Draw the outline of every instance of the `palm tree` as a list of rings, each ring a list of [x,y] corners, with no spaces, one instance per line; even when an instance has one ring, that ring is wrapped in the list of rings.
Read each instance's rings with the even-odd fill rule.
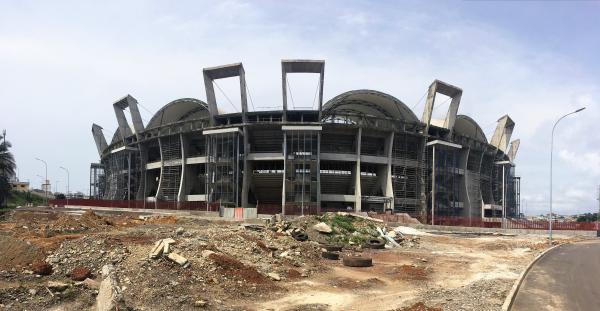
[[[10,182],[11,178],[15,175],[16,164],[12,153],[8,150],[11,146],[10,142],[6,141],[6,131],[5,129],[0,137],[2,141],[0,144],[0,206],[3,206],[7,199],[10,194],[11,188]]]

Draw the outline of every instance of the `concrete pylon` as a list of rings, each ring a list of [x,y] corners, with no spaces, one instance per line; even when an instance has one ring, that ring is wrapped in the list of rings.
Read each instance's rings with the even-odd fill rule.
[[[508,115],[505,115],[499,119],[498,123],[491,140],[490,144],[505,153],[512,134],[514,129],[515,123]]]
[[[214,88],[214,80],[239,76],[241,101],[242,117],[243,121],[246,122],[247,104],[246,84],[244,67],[242,63],[235,63],[226,65],[207,68],[203,68],[203,74],[209,112],[211,125],[214,125],[215,116],[219,115]]]
[[[113,104],[113,106],[119,127],[119,130],[121,137],[123,140],[133,134],[139,139],[138,135],[144,131],[144,127],[142,119],[138,108],[138,104],[137,100],[130,95],[127,95]],[[128,123],[124,113],[124,109],[129,108],[133,129],[131,127]]]
[[[434,109],[435,98],[437,93],[445,95],[452,99],[444,120],[443,127],[449,129],[449,135],[453,134],[452,133],[462,95],[462,89],[442,81],[436,79],[429,87],[428,93],[424,110],[421,121],[426,124],[425,132],[426,134],[431,123],[432,114]]]
[[[282,84],[283,106],[283,121],[287,120],[287,112],[288,108],[287,101],[287,73],[314,73],[319,74],[318,101],[319,121],[321,116],[323,101],[324,68],[325,64],[324,60],[281,60],[282,70]]]
[[[99,155],[102,156],[103,151],[108,147],[107,142],[104,135],[102,131],[102,127],[94,123],[92,126],[92,132],[93,136]]]
[[[510,144],[510,149],[509,147],[508,155],[510,162],[514,162],[515,159],[520,145],[520,139],[515,139],[517,140],[513,140]]]

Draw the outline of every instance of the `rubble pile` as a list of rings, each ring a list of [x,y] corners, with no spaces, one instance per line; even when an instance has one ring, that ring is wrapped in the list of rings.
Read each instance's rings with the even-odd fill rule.
[[[78,267],[84,267],[91,270],[94,273],[98,272],[105,264],[116,264],[120,263],[129,255],[130,251],[128,247],[124,245],[115,245],[109,242],[105,235],[99,235],[95,236],[89,235],[78,239],[68,240],[63,241],[55,251],[46,257],[46,262],[52,266],[54,273],[60,276],[68,277],[73,270]]]
[[[112,223],[103,217],[96,214],[91,210],[88,210],[79,217],[68,215],[62,215],[52,224],[50,228],[52,231],[59,232],[75,233],[85,231],[90,229],[94,229],[112,225]]]
[[[386,227],[382,220],[369,217],[364,215],[344,212],[338,212],[336,213],[327,213],[322,216],[313,216],[299,217],[290,221],[276,220],[273,216],[269,222],[271,229],[279,233],[286,234],[293,236],[299,232],[305,233],[310,241],[315,241],[322,244],[335,245],[342,245],[346,247],[357,248],[377,248],[369,245],[369,241],[376,239],[382,239],[386,248],[401,247],[413,247],[417,245],[419,240],[418,236],[414,235],[407,236],[390,228]]]

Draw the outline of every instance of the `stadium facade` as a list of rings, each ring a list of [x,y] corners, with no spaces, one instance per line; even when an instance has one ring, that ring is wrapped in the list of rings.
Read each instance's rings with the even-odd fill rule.
[[[203,69],[207,101],[185,98],[174,100],[163,107],[144,125],[135,99],[129,95],[112,104],[119,127],[108,145],[99,125],[92,125],[92,132],[100,157],[100,163],[91,165],[91,196],[108,200],[135,200],[151,207],[159,202],[170,202],[181,207],[218,205],[227,207],[258,208],[259,212],[282,212],[288,214],[305,214],[336,210],[405,212],[422,219],[433,216],[460,216],[490,218],[519,216],[519,177],[515,176],[514,161],[520,140],[509,141],[515,124],[507,114],[499,119],[491,140],[487,139],[481,127],[470,117],[458,114],[462,89],[438,80],[430,84],[421,119],[397,97],[374,90],[350,90],[323,103],[324,60],[282,60],[282,109],[275,111],[248,111],[245,71],[241,63]],[[315,109],[291,109],[288,103],[288,75],[295,73],[315,73],[319,78]],[[214,87],[215,79],[239,77],[242,112],[223,114],[217,105]],[[445,119],[432,119],[437,93],[447,96],[449,102]],[[130,122],[126,119],[125,110],[130,114]]]

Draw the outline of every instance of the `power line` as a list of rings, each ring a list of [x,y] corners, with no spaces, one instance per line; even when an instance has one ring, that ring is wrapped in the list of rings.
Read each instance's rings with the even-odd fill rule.
[[[286,82],[290,95],[290,96],[292,103],[294,109],[296,109],[291,88],[289,84],[289,80],[287,79],[286,78]]]
[[[223,95],[229,102],[236,112],[240,112],[239,111],[237,108],[229,98],[220,87],[217,82],[213,80],[214,84],[216,85],[219,90]]]
[[[428,93],[428,91],[425,91],[425,92],[418,102],[410,109],[413,110],[421,103],[421,102]]]
[[[143,105],[142,104],[138,102],[139,106],[141,107],[145,110],[151,115],[153,115],[153,113]]]
[[[313,101],[311,107],[314,111],[314,107],[316,99],[317,93],[319,89],[320,85],[320,79],[317,80],[317,85],[316,87],[314,96]]]
[[[451,99],[452,99],[452,97],[448,97],[444,102],[438,105],[436,105],[432,111],[432,112],[439,108],[445,104]]]
[[[252,96],[251,96],[249,87],[247,81],[246,83],[246,87],[249,98],[254,112],[255,111],[256,111],[255,107],[253,103]]]

